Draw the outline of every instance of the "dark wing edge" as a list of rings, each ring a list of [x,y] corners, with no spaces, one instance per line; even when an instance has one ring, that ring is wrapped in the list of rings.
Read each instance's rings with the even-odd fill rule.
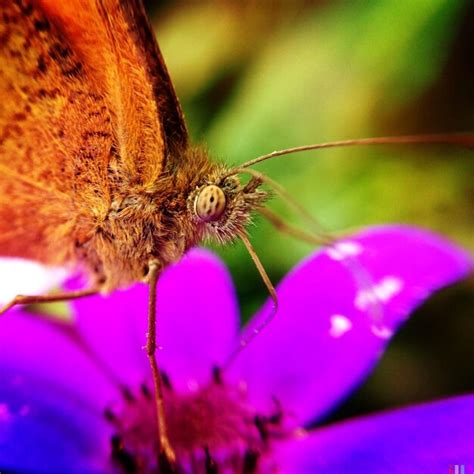
[[[122,7],[129,19],[133,29],[131,33],[135,36],[136,42],[143,50],[152,84],[154,93],[160,114],[159,119],[164,131],[167,156],[177,156],[188,147],[188,133],[183,112],[161,52],[152,26],[146,13],[142,0],[122,0]]]

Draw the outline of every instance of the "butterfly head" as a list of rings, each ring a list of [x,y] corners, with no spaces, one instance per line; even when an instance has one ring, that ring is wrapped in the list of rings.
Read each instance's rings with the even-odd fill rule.
[[[188,202],[188,207],[192,213],[195,220],[205,238],[209,238],[221,243],[229,242],[242,233],[247,225],[251,222],[252,212],[262,206],[268,197],[268,193],[260,189],[261,181],[255,177],[243,185],[236,175],[227,176],[225,171],[221,171],[212,179],[198,187],[190,196]]]

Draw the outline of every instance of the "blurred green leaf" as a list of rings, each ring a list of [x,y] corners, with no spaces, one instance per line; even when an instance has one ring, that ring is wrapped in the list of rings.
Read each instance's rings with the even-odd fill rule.
[[[203,138],[213,155],[230,163],[238,163],[275,149],[329,140],[389,134],[407,130],[397,117],[407,106],[416,109],[416,101],[439,78],[466,2],[445,0],[378,0],[374,1],[330,2],[310,6],[301,4],[294,10],[272,8],[266,3],[245,2],[236,7],[233,2],[183,4],[169,13],[158,27],[158,36],[189,121],[192,134]],[[284,157],[259,165],[259,169],[278,181],[328,229],[339,231],[366,224],[400,221],[426,226],[445,233],[466,244],[472,245],[472,167],[470,157],[448,148],[442,150],[424,147],[382,147],[332,150]],[[253,244],[270,274],[275,281],[312,248],[276,232],[261,218],[251,230]],[[245,249],[238,243],[223,250],[247,307],[255,308],[265,291]],[[280,200],[275,199],[269,205],[288,221],[303,226]]]
[[[347,2],[334,8],[320,9],[290,28],[263,51],[233,97],[232,103],[220,112],[208,134],[208,143],[211,151],[231,162],[240,162],[273,149],[327,140],[381,134],[380,118],[417,96],[435,79],[444,60],[461,7],[461,2],[440,1],[407,1]],[[298,201],[303,203],[331,229],[341,229],[368,223],[400,220],[430,226],[432,209],[457,209],[469,184],[464,178],[463,165],[460,158],[458,170],[451,161],[436,160],[432,154],[427,169],[426,150],[416,152],[400,147],[395,150],[386,148],[330,151],[283,158],[262,165],[261,169],[284,184]],[[277,273],[281,273],[309,249],[302,244],[289,244],[285,236],[274,237],[265,225],[252,231],[256,248],[266,256]],[[446,229],[439,215],[432,221],[441,231]],[[236,251],[232,258],[236,263],[244,257]],[[287,213],[281,203],[275,203],[276,210]],[[412,199],[415,192],[419,200]]]

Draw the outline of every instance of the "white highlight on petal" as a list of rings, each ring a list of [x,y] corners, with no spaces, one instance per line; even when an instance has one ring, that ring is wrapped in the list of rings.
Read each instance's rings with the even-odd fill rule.
[[[337,261],[341,261],[349,257],[353,257],[359,255],[363,252],[363,247],[359,243],[352,241],[343,241],[335,244],[326,250],[328,256],[332,259]]]
[[[330,326],[329,332],[332,337],[339,338],[351,329],[352,329],[352,323],[345,315],[335,314],[330,317],[331,328]]]
[[[357,308],[361,310],[365,310],[370,306],[377,303],[377,302],[386,303],[401,291],[404,285],[402,280],[400,278],[393,276],[386,276],[369,288],[358,291],[356,295],[354,303]]]
[[[44,294],[64,281],[67,275],[67,271],[62,268],[49,268],[35,262],[27,260],[14,258],[0,258],[0,305],[6,304],[19,294],[30,295],[39,295]]]
[[[376,336],[382,339],[388,339],[393,335],[394,331],[393,331],[389,328],[386,326],[371,325],[371,329],[372,333]]]
[[[388,276],[383,279],[377,289],[377,294],[380,299],[385,302],[389,301],[392,297],[399,293],[403,287],[403,282],[400,278],[393,276]]]

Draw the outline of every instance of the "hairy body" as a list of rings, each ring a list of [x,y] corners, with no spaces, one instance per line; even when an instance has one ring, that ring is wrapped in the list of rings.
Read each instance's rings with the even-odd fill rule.
[[[254,183],[241,188],[236,177],[225,177],[227,170],[221,165],[211,161],[204,151],[190,146],[182,112],[152,31],[140,1],[96,0],[73,0],[66,2],[51,0],[0,0],[0,255],[34,259],[52,265],[80,266],[90,275],[93,285],[109,290],[145,279],[150,261],[162,267],[176,260],[191,246],[208,236],[224,241],[235,237],[248,224],[251,209],[262,204],[266,196]],[[200,191],[208,185],[218,185],[224,192],[225,212],[213,219],[203,219],[196,212],[195,203]]]

